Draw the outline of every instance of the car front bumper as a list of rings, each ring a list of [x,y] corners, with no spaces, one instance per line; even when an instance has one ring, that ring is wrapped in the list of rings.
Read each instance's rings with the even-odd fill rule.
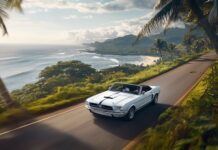
[[[127,113],[128,112],[122,111],[118,112],[106,110],[101,109],[97,108],[95,108],[91,107],[87,105],[85,107],[91,112],[97,114],[110,117],[118,117],[116,118],[124,117]]]

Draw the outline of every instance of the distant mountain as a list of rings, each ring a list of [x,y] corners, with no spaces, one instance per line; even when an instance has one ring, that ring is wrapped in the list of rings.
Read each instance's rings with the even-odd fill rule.
[[[168,28],[165,34],[163,33],[158,34],[147,37],[145,37],[139,41],[136,45],[132,45],[135,41],[137,37],[134,35],[127,35],[123,37],[119,37],[114,39],[110,39],[103,42],[96,42],[88,45],[94,47],[94,52],[102,54],[107,54],[126,55],[156,55],[156,51],[152,50],[155,39],[159,38],[165,40],[170,43],[174,43],[176,44],[180,43],[183,39],[184,35],[190,30],[187,28],[170,28],[169,30]]]

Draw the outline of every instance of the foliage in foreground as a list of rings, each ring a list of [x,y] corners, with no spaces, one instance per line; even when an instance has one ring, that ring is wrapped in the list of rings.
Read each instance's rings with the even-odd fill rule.
[[[170,108],[162,114],[159,118],[161,123],[154,128],[148,129],[145,133],[143,143],[139,144],[136,149],[139,150],[143,149],[144,150],[172,150],[214,150],[218,149],[218,60],[211,69],[209,69],[205,74],[201,82],[197,85],[183,102],[182,106],[174,108]]]

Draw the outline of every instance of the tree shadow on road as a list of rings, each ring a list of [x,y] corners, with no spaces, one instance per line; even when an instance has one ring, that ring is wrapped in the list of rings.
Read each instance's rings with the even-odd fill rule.
[[[0,149],[5,150],[15,150],[13,149],[20,150],[72,150],[76,149],[81,150],[90,150],[94,149],[92,146],[65,132],[56,129],[45,124],[35,124],[30,127],[26,127],[24,130],[22,129],[9,133],[0,136]]]
[[[119,137],[130,140],[137,136],[137,135],[145,129],[153,126],[157,124],[159,115],[165,110],[171,106],[166,104],[159,104],[161,103],[154,105],[149,105],[137,112],[134,120],[130,121],[127,121],[123,119],[120,119],[105,117],[102,116],[95,118],[94,123],[98,126],[105,130]]]

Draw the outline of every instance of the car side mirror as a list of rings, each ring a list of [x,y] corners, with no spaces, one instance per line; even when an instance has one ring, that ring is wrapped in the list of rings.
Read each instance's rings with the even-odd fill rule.
[[[143,96],[146,92],[144,91],[142,91]]]

